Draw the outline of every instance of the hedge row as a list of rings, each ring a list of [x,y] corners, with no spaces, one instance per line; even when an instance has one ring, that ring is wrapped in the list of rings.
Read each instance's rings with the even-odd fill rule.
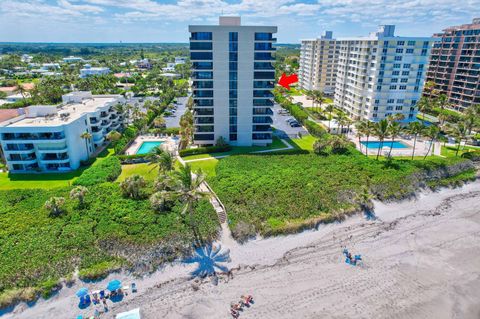
[[[296,104],[291,103],[284,97],[280,94],[276,94],[275,99],[283,108],[287,109],[290,113],[298,122],[303,124],[305,120],[307,120],[309,116],[307,112],[300,106]]]
[[[105,182],[111,182],[115,181],[122,171],[121,166],[120,160],[115,156],[111,156],[104,159],[100,159],[98,163],[85,170],[80,177],[79,177],[72,183],[75,185],[90,186]]]
[[[201,147],[189,149],[179,150],[179,155],[183,157],[186,156],[202,154],[211,153],[226,152],[231,150],[232,149],[230,145],[224,145],[220,146],[213,146]]]
[[[461,157],[472,160],[473,161],[480,161],[480,150],[476,151],[474,151],[466,152],[461,155]]]
[[[118,154],[122,153],[130,142],[136,137],[138,130],[133,126],[128,126],[124,131],[121,138],[116,142],[115,141],[114,149],[116,154]]]
[[[327,133],[327,131],[321,126],[315,122],[310,120],[303,121],[306,128],[310,134],[316,137],[320,137]]]
[[[148,154],[134,154],[132,155],[119,155],[116,157],[120,160],[121,164],[129,164],[144,163],[148,161],[146,157],[147,157]]]

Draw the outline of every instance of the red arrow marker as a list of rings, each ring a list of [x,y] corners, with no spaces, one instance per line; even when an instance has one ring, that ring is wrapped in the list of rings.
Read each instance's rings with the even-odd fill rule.
[[[298,82],[298,78],[296,74],[292,74],[288,76],[287,77],[285,73],[284,72],[278,82],[278,84],[284,87],[288,90],[290,90],[290,86],[288,85]]]

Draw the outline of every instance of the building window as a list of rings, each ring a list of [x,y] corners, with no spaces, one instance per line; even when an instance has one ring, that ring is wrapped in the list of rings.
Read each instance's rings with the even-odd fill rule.
[[[395,85],[390,85],[389,89],[392,90],[396,90],[397,88],[397,86]]]
[[[399,88],[401,90],[406,90],[406,86],[404,85],[400,85]]]
[[[414,49],[406,49],[406,53],[409,54],[413,54],[414,53]]]
[[[212,40],[212,32],[193,32],[191,35],[191,40]]]
[[[397,61],[402,61],[402,56],[395,56],[394,60]]]
[[[408,45],[410,46],[414,46],[415,45],[415,41],[408,41]]]

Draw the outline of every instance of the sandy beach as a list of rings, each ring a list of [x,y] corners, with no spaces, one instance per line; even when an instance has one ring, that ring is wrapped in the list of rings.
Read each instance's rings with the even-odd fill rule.
[[[167,266],[150,276],[140,279],[124,274],[113,274],[101,282],[86,284],[78,283],[70,288],[65,288],[48,300],[41,300],[33,305],[21,304],[5,313],[1,318],[76,318],[77,314],[92,315],[95,308],[79,309],[75,292],[83,285],[92,290],[103,288],[114,277],[127,284],[135,281],[139,289],[138,293],[128,295],[118,303],[108,302],[109,311],[101,314],[101,318],[113,318],[116,313],[140,307],[143,318],[230,318],[229,309],[231,301],[238,301],[241,294],[252,294],[256,303],[240,313],[241,318],[480,318],[480,180],[460,188],[443,190],[433,193],[422,193],[415,199],[393,204],[375,203],[376,220],[368,220],[363,216],[355,216],[343,222],[321,226],[318,230],[307,231],[300,234],[256,240],[240,245],[225,236],[219,244],[224,253],[229,253],[230,262],[219,264],[231,270],[231,276],[220,276],[217,283],[208,278],[201,281],[193,281],[190,274],[198,265],[179,263]],[[342,247],[346,247],[356,254],[362,254],[364,261],[362,266],[350,266],[344,262]]]

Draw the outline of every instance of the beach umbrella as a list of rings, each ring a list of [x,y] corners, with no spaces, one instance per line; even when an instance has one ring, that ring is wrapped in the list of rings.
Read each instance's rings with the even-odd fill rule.
[[[88,289],[86,288],[83,288],[79,289],[76,293],[76,295],[80,298],[84,297],[84,296],[88,295]]]
[[[111,291],[117,290],[117,289],[121,288],[121,282],[118,280],[113,280],[109,282],[107,286],[107,289]]]

